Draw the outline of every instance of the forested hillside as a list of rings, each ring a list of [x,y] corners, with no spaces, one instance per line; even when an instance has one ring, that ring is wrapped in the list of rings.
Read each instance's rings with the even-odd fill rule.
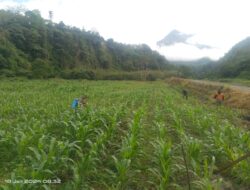
[[[239,78],[243,78],[250,79],[250,37],[249,37],[235,45],[219,62],[218,68],[216,68],[218,72],[219,77],[231,78],[235,78],[235,77]]]
[[[174,64],[179,66],[178,70],[180,70],[182,75],[183,76],[191,78],[196,78],[203,79],[201,78],[216,79],[224,78],[233,79],[237,78],[242,79],[250,79],[250,37],[249,37],[241,41],[231,48],[231,50],[226,53],[222,58],[217,61],[213,61],[206,58],[201,59],[193,61],[171,61],[170,63]]]
[[[220,79],[222,78],[227,79],[237,79],[235,78],[242,79],[250,79],[250,37],[248,37],[235,45],[219,60],[215,62],[216,61],[207,62],[206,64],[199,66],[192,67],[192,70],[194,74],[191,76],[195,76],[195,78],[201,78]]]
[[[157,52],[150,49],[150,47],[144,44],[136,45],[127,45],[118,43],[111,39],[105,40],[97,32],[87,31],[74,27],[66,26],[62,21],[58,24],[54,23],[50,20],[46,20],[42,18],[37,10],[22,12],[15,12],[0,10],[0,75],[7,76],[26,76],[32,78],[47,78],[52,77],[75,78],[80,78],[95,79],[95,70],[103,70],[104,72],[112,70],[128,72],[129,71],[154,70],[167,70],[172,68],[166,59]]]

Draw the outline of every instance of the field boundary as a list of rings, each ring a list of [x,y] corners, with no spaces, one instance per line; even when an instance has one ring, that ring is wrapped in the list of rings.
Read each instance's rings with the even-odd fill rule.
[[[185,79],[181,78],[172,77],[166,81],[168,84],[181,87],[182,88],[188,90],[190,95],[198,96],[201,100],[206,101],[214,101],[213,96],[219,88],[223,87],[223,92],[225,96],[224,106],[225,105],[234,108],[243,109],[248,114],[250,114],[250,88],[242,86],[231,85],[219,82],[206,81],[200,80]]]

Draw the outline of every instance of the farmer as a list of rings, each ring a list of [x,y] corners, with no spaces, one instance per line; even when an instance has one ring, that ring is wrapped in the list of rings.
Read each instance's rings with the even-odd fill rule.
[[[87,105],[87,96],[83,95],[85,96],[81,96],[79,100],[79,106],[82,108]]]
[[[221,91],[221,90],[220,88],[214,96],[215,101],[216,100],[217,105],[221,105],[224,100],[224,95]]]
[[[76,110],[78,107],[84,108],[82,107],[86,106],[87,102],[87,96],[83,95],[85,96],[81,96],[80,98],[75,98],[72,103],[71,107]]]
[[[72,103],[71,106],[73,109],[77,109],[79,103],[79,99],[77,98],[75,98]]]
[[[182,92],[183,98],[188,99],[188,91],[186,89],[182,89]]]

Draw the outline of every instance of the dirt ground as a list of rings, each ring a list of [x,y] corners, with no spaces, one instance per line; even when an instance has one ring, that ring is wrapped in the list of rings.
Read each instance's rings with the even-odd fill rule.
[[[202,80],[198,80],[186,79],[173,77],[165,81],[171,85],[177,86],[188,91],[189,95],[197,96],[203,101],[210,102],[214,102],[214,98],[213,97],[217,90],[221,88],[224,95],[225,96],[224,105],[234,108],[237,108],[243,110],[243,112],[242,119],[249,124],[250,124],[250,87],[238,85],[231,85],[227,83],[217,82]]]

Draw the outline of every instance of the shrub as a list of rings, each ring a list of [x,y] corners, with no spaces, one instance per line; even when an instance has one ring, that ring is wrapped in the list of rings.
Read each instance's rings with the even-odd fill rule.
[[[82,79],[95,80],[96,78],[96,74],[92,71],[84,71],[80,70],[82,71],[72,70],[74,71],[64,71],[60,73],[60,77],[61,77],[65,79]]]
[[[7,69],[4,69],[0,70],[0,75],[7,77],[14,77],[15,75],[14,71]]]
[[[146,78],[147,81],[155,81],[156,80],[156,76],[150,73],[150,74],[147,75]]]

